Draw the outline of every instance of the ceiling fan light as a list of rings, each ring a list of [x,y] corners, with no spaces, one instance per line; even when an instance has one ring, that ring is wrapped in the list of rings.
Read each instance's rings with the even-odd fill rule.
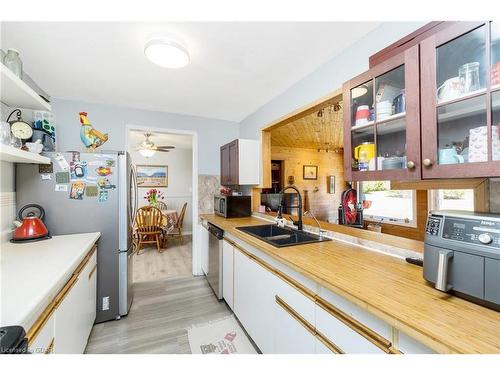
[[[144,51],[147,58],[156,65],[166,68],[176,69],[184,67],[190,63],[190,57],[188,52],[184,47],[177,43],[171,41],[159,39],[154,39],[146,43]]]
[[[148,158],[152,157],[156,152],[155,150],[151,149],[140,149],[139,152],[143,157]]]

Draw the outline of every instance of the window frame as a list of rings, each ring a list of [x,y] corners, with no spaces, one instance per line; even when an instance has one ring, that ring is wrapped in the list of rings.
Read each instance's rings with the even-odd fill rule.
[[[473,192],[473,196],[472,207],[473,205],[471,212],[475,211],[476,207],[476,200],[474,199],[475,189],[473,188],[462,188],[458,189],[429,189],[428,192],[428,210],[431,211],[446,210],[437,206],[438,207],[435,206],[439,204],[439,191],[442,190],[472,190]]]
[[[413,216],[412,220],[408,220],[386,216],[367,215],[363,211],[363,220],[367,222],[382,224],[396,225],[405,227],[418,228],[417,217],[417,197],[416,190],[412,189],[404,189],[411,191],[412,207]],[[361,194],[363,194],[362,187],[363,181],[358,181],[357,183],[358,201],[360,201]],[[403,189],[393,189],[396,190],[405,190]],[[366,182],[372,182],[371,180]]]

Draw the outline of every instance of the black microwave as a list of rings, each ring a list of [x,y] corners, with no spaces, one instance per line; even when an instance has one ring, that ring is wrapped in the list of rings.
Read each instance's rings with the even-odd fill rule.
[[[251,216],[251,196],[228,196],[220,195],[214,197],[214,213],[219,216],[227,218],[246,217]]]

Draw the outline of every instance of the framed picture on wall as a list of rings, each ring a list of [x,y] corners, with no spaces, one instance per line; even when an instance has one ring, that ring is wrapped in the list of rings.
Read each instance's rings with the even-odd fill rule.
[[[303,168],[303,179],[306,180],[317,180],[318,168],[317,166],[311,165],[304,165]]]
[[[137,181],[137,187],[168,187],[168,166],[162,165],[136,165]]]

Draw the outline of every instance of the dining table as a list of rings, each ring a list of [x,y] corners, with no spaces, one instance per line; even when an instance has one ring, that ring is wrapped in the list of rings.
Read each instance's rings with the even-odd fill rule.
[[[176,210],[168,209],[166,210],[161,210],[162,214],[162,220],[161,224],[166,230],[167,234],[172,230],[178,219],[178,215]]]

